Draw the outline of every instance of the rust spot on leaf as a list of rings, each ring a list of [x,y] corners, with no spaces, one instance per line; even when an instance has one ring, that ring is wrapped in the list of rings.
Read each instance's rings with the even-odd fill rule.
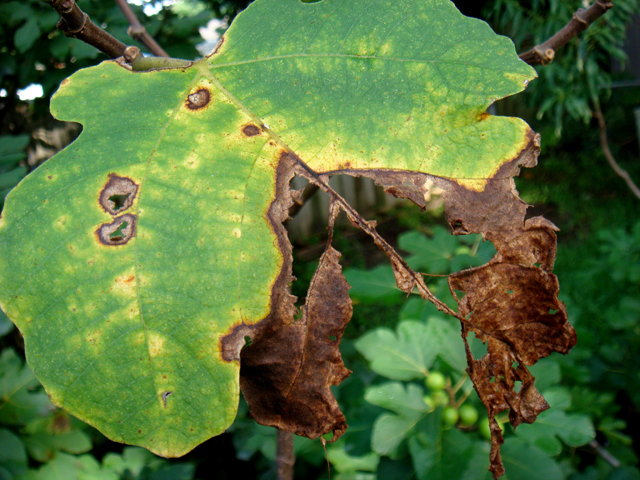
[[[100,193],[99,202],[103,209],[112,215],[116,215],[128,209],[133,205],[138,189],[138,185],[131,179],[127,177],[122,177],[113,173],[109,175],[107,182]]]
[[[196,111],[201,109],[205,107],[210,103],[211,97],[211,93],[207,88],[203,87],[199,87],[196,91],[188,95],[185,105],[189,110]]]
[[[242,130],[244,134],[248,137],[250,137],[255,136],[260,134],[260,130],[257,126],[253,124],[250,124],[245,126]]]
[[[131,214],[124,214],[114,219],[114,221],[110,223],[101,225],[95,232],[98,241],[104,245],[111,246],[123,245],[127,243],[135,236],[136,230],[136,216]]]

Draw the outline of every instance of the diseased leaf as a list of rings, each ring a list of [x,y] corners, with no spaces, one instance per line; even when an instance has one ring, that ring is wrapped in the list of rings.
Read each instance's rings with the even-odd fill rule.
[[[241,387],[250,408],[252,416],[257,422],[311,438],[333,432],[333,441],[337,440],[347,428],[346,421],[330,389],[332,385],[340,384],[351,372],[344,367],[338,347],[345,328],[352,315],[351,299],[348,294],[349,286],[343,276],[339,262],[340,254],[330,245],[333,222],[339,210],[332,205],[329,242],[311,282],[301,318],[294,322],[294,311],[290,308],[284,311],[285,316],[274,319],[262,333],[259,340],[242,350]]]
[[[459,304],[458,314],[463,318],[463,338],[467,349],[468,372],[477,392],[488,410],[492,436],[491,471],[496,479],[503,474],[504,470],[500,456],[500,446],[503,442],[502,434],[495,417],[500,411],[509,410],[510,423],[515,427],[523,422],[533,423],[539,413],[550,407],[534,386],[535,379],[526,368],[554,352],[566,354],[576,344],[576,332],[568,322],[564,304],[558,300],[558,279],[551,273],[555,259],[556,238],[554,225],[540,216],[525,220],[526,206],[516,195],[513,178],[504,179],[499,178],[488,181],[483,192],[472,196],[450,183],[444,186],[450,204],[446,214],[454,231],[480,233],[494,244],[498,253],[487,265],[454,274],[449,279],[450,287]],[[466,338],[470,329],[487,345],[487,354],[477,361],[472,354]],[[518,168],[517,163],[503,167],[505,176],[509,169]],[[455,295],[456,290],[465,296]],[[496,212],[492,217],[487,212]]]
[[[536,73],[519,60],[509,39],[495,35],[484,22],[463,17],[448,0],[398,2],[391,0],[326,0],[310,3],[293,0],[258,0],[236,19],[213,54],[185,68],[133,73],[112,61],[78,72],[63,82],[51,105],[57,118],[81,123],[84,131],[73,144],[39,168],[9,194],[0,227],[0,304],[24,335],[28,360],[55,403],[96,427],[112,439],[143,446],[163,456],[178,456],[229,427],[237,409],[240,380],[254,416],[261,422],[313,437],[332,429],[338,437],[347,425],[328,387],[348,375],[336,348],[351,311],[336,251],[329,247],[315,276],[301,320],[294,322],[294,299],[287,291],[291,278],[291,249],[283,224],[292,200],[288,184],[295,172],[321,187],[358,227],[369,233],[390,258],[397,286],[408,294],[416,288],[442,310],[453,313],[430,293],[422,279],[375,232],[375,222],[367,222],[328,187],[329,174],[369,175],[390,193],[423,205],[429,184],[443,189],[448,218],[456,234],[477,232],[494,244],[498,253],[489,264],[451,278],[451,289],[463,292],[458,317],[464,321],[464,337],[470,328],[489,343],[487,359],[475,360],[468,351],[469,372],[493,419],[497,412],[511,407],[513,424],[531,420],[546,407],[525,367],[554,351],[567,352],[576,339],[557,296],[557,283],[551,271],[556,248],[552,225],[538,218],[524,222],[525,205],[517,199],[512,178],[522,166],[535,165],[540,138],[520,119],[489,116],[485,109],[496,100],[522,91]],[[424,371],[427,356],[410,358],[403,379]],[[493,452],[495,473],[500,471],[497,433]],[[401,434],[398,417],[384,420]],[[517,395],[511,391],[517,378],[525,384]],[[312,357],[320,374],[314,379],[309,362]],[[491,377],[499,379],[497,397]],[[247,336],[253,343],[241,351]],[[265,382],[276,389],[264,393]],[[300,344],[312,340],[313,349]]]

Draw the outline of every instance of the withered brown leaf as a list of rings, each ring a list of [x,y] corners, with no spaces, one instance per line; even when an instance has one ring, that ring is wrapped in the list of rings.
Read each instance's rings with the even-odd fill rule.
[[[330,389],[331,385],[338,385],[352,373],[345,368],[339,350],[339,346],[343,332],[352,314],[352,305],[348,293],[349,287],[343,275],[339,263],[340,253],[330,245],[331,237],[311,282],[301,318],[294,322],[293,314],[286,318],[276,319],[266,326],[259,340],[244,348],[241,353],[241,371],[240,384],[254,419],[258,422],[313,439],[329,432],[335,433],[332,441],[337,440],[347,429],[346,421]],[[332,210],[330,229],[338,210],[334,206]]]

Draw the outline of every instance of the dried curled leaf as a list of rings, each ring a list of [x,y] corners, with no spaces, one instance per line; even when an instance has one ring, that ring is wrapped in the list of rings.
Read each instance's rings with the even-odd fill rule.
[[[557,278],[552,272],[556,249],[556,226],[540,216],[524,221],[527,206],[519,199],[511,176],[489,180],[482,193],[470,194],[451,182],[439,181],[444,190],[448,219],[455,233],[480,233],[495,244],[498,254],[486,265],[455,274],[449,278],[449,285],[458,302],[460,315],[464,317],[463,332],[468,362],[468,372],[479,396],[488,410],[492,435],[491,462],[490,470],[496,479],[505,473],[499,451],[503,440],[501,430],[495,418],[501,411],[509,410],[510,421],[514,428],[524,422],[533,424],[538,414],[550,407],[535,387],[535,379],[526,368],[554,352],[565,354],[576,344],[576,332],[568,322],[564,304],[558,300],[559,288]],[[521,165],[531,166],[535,164],[539,142],[535,137],[529,148],[524,151],[520,158],[503,168],[506,175],[513,175]],[[478,361],[474,358],[468,346],[466,337],[471,330],[487,345],[487,354]],[[462,292],[462,297],[455,292]]]
[[[330,389],[331,385],[338,385],[352,373],[344,367],[338,347],[344,330],[352,315],[352,307],[348,292],[349,287],[342,273],[339,263],[340,253],[329,244],[312,279],[301,318],[295,322],[290,310],[286,318],[274,319],[260,339],[243,349],[240,384],[254,419],[259,423],[313,438],[329,432],[334,432],[333,441],[337,440],[347,428],[346,421]]]

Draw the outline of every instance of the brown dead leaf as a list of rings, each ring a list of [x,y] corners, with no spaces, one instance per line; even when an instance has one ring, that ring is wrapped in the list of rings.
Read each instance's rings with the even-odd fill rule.
[[[333,440],[337,440],[347,428],[346,421],[330,389],[331,385],[338,385],[352,373],[344,367],[339,350],[339,346],[343,332],[352,315],[352,306],[348,293],[349,287],[342,273],[339,263],[340,253],[331,247],[330,240],[312,280],[301,318],[294,322],[293,316],[274,323],[264,330],[260,339],[241,351],[241,387],[256,422],[308,437],[312,439],[332,431],[334,435]],[[338,211],[335,205],[332,209],[332,221]]]

